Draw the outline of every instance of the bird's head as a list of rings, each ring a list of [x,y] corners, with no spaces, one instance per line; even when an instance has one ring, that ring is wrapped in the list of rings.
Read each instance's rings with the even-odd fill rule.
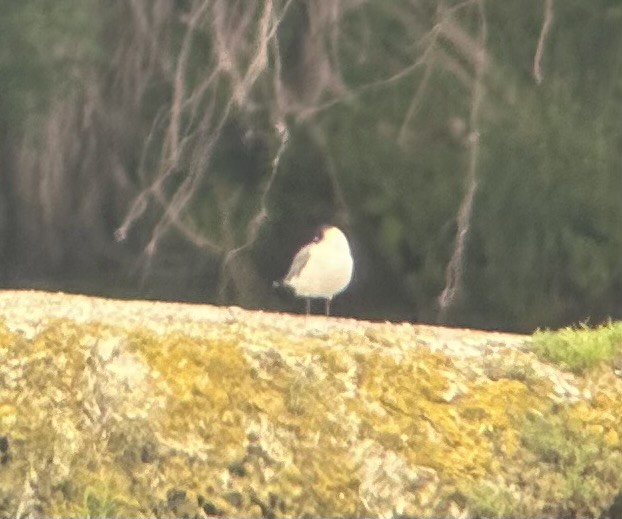
[[[343,232],[338,228],[334,226],[327,225],[323,225],[317,230],[312,241],[315,243],[319,243],[329,245],[338,245],[347,244],[347,240]]]

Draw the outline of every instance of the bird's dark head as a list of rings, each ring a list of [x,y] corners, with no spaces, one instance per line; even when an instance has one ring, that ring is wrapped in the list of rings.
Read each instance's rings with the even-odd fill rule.
[[[325,233],[328,229],[331,226],[325,225],[321,225],[315,229],[313,236],[312,241],[316,243],[321,241],[324,237]]]
[[[317,229],[313,239],[313,243],[329,243],[333,244],[346,243],[347,245],[347,240],[345,236],[341,230],[337,227],[330,225],[323,225]]]

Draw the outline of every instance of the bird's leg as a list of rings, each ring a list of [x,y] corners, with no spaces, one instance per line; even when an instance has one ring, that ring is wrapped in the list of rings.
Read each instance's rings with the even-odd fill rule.
[[[328,297],[325,301],[325,315],[328,316],[330,315],[330,307],[331,299],[329,298]]]
[[[306,315],[310,315],[310,298],[306,298]]]

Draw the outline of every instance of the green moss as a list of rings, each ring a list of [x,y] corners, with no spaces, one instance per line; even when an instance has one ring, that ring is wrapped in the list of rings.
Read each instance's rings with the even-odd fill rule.
[[[536,385],[540,383],[541,379],[537,372],[532,365],[533,361],[525,356],[523,352],[514,350],[505,352],[501,355],[484,359],[484,367],[486,374],[490,379],[495,380],[505,378],[522,382],[530,386]]]
[[[520,516],[520,505],[517,493],[504,488],[499,488],[499,485],[489,481],[483,480],[474,483],[465,489],[464,494],[465,505],[468,507],[470,516],[477,517],[494,518],[515,517]]]
[[[595,366],[602,362],[610,362],[622,353],[622,323],[618,322],[603,325],[593,329],[583,326],[579,328],[565,328],[558,331],[537,331],[533,337],[533,350],[539,355],[548,360],[560,363],[575,372],[579,373]]]
[[[560,513],[564,516],[596,516],[601,508],[598,504],[605,495],[609,495],[621,483],[621,477],[617,469],[622,459],[620,452],[609,447],[600,428],[591,427],[578,417],[585,413],[577,412],[576,406],[565,408],[555,408],[545,415],[533,414],[527,417],[520,430],[521,440],[524,447],[536,457],[541,468],[538,478],[530,483],[535,494],[546,502],[557,502],[561,505]]]
[[[94,518],[101,518],[120,517],[121,504],[120,499],[112,495],[108,489],[104,489],[102,493],[90,486],[85,489],[83,500],[83,509],[78,516],[91,519]]]
[[[70,474],[68,479],[61,483],[54,485],[46,507],[46,515],[58,517],[84,517],[88,518],[127,517],[144,517],[150,515],[145,508],[140,506],[138,496],[134,496],[130,488],[131,482],[125,474],[112,464],[108,464],[95,471],[76,466],[75,471]]]

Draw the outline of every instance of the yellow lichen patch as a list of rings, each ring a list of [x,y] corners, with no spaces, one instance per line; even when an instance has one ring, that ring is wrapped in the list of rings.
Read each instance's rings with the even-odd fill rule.
[[[580,402],[569,411],[570,416],[585,425],[595,434],[600,435],[608,448],[614,453],[622,453],[622,419],[622,379],[611,370],[603,367],[589,371],[586,378],[585,388],[593,397],[588,401]],[[622,483],[622,473],[620,479]]]
[[[217,464],[243,454],[245,434],[245,425],[251,405],[248,398],[254,393],[252,375],[249,366],[237,345],[228,341],[203,340],[178,334],[161,337],[143,332],[130,338],[130,349],[142,356],[149,367],[154,380],[153,389],[165,398],[161,409],[151,418],[154,431],[169,448],[203,460],[208,458]]]
[[[452,370],[452,361],[444,355],[419,350],[406,361],[398,362],[390,357],[379,355],[369,355],[362,369],[360,391],[365,401],[373,405],[360,405],[356,414],[364,420],[362,434],[399,453],[414,466],[425,466],[437,471],[446,490],[456,485],[462,489],[471,480],[474,484],[490,474],[504,472],[503,459],[517,459],[520,441],[516,426],[527,412],[543,406],[542,397],[521,381],[505,378],[494,381],[486,378],[472,379]],[[443,395],[448,395],[447,387],[452,384],[463,389],[448,401],[444,401]],[[426,509],[420,508],[415,513],[424,513]]]
[[[271,458],[280,462],[273,466],[270,489],[274,495],[286,496],[288,515],[299,516],[312,511],[321,515],[359,515],[362,506],[356,498],[358,487],[355,471],[355,457],[351,448],[356,436],[356,417],[350,414],[345,402],[349,398],[344,392],[344,382],[337,373],[330,371],[324,355],[326,349],[318,349],[319,341],[315,338],[294,344],[294,351],[298,351],[299,357],[292,357],[292,349],[288,348],[282,354],[272,349],[257,366],[259,377],[270,387],[279,391],[273,399],[285,406],[260,404],[265,418],[252,428],[253,435],[257,438],[255,445],[251,445],[253,452],[260,447]],[[257,396],[251,395],[251,401],[257,405]]]
[[[85,366],[85,358],[79,347],[77,329],[67,322],[57,321],[28,342],[16,336],[16,340],[4,356],[5,378],[2,390],[4,401],[19,410],[13,432],[19,437],[34,434],[46,434],[42,427],[51,426],[50,420],[61,422],[66,419],[79,426],[81,420],[74,407],[74,398],[80,398],[80,376]]]
[[[3,353],[2,384],[0,395],[6,409],[13,409],[11,420],[4,420],[2,433],[5,439],[8,460],[0,472],[3,487],[16,497],[22,496],[20,502],[12,501],[13,514],[19,509],[26,514],[53,509],[57,491],[67,480],[79,487],[79,482],[73,480],[75,470],[94,460],[87,455],[93,453],[102,421],[104,401],[96,402],[96,380],[89,379],[91,351],[103,329],[98,326],[79,326],[69,321],[59,320],[41,328],[41,332],[29,339],[15,333]],[[24,481],[31,481],[32,492],[23,494]]]
[[[0,348],[5,349],[10,347],[14,347],[18,343],[20,339],[19,335],[9,330],[4,322],[0,319]]]
[[[257,365],[252,365],[237,342],[193,338],[179,334],[156,338],[142,332],[129,340],[131,350],[143,357],[153,373],[154,390],[166,395],[165,406],[152,416],[151,423],[161,449],[168,452],[166,464],[161,467],[163,474],[175,480],[177,485],[224,507],[223,498],[232,511],[251,508],[259,512],[275,500],[296,515],[323,507],[326,513],[341,510],[347,515],[356,512],[356,485],[352,484],[352,461],[344,447],[348,422],[334,406],[340,387],[327,381],[317,364],[310,362],[306,369],[303,355],[292,367],[274,350],[262,352]],[[273,496],[288,496],[284,504]],[[196,483],[209,480],[210,487]]]

